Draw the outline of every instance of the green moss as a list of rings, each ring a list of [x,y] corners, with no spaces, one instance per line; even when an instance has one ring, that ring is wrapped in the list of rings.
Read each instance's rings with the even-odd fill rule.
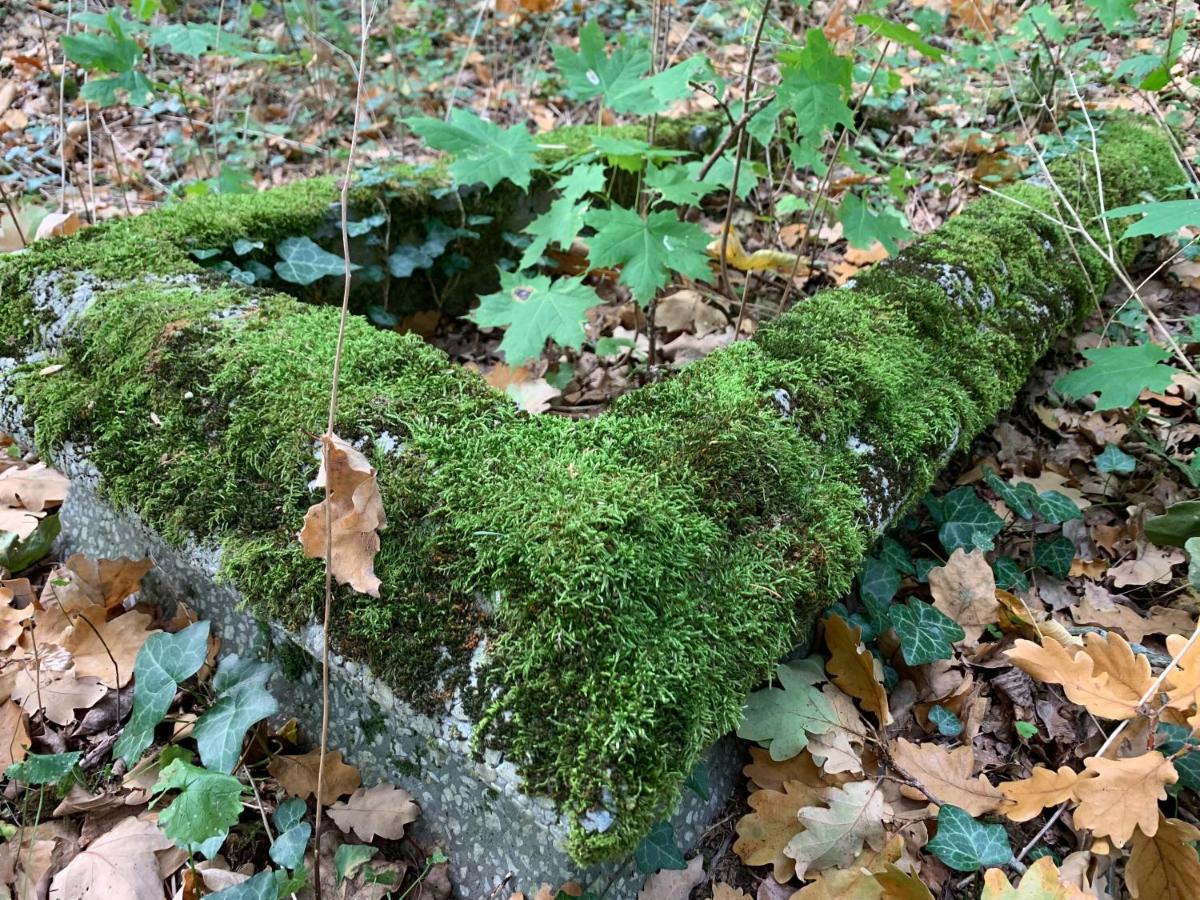
[[[1108,278],[1092,254],[1078,267],[1065,233],[1037,213],[1055,209],[1049,190],[1023,184],[980,203],[846,289],[818,294],[759,332],[666,380],[620,399],[605,416],[585,422],[528,417],[434,349],[353,318],[348,329],[337,431],[370,446],[390,523],[375,565],[385,587],[379,599],[339,591],[334,639],[420,707],[436,711],[467,678],[467,662],[481,639],[488,640],[487,660],[469,697],[481,747],[501,749],[520,766],[529,790],[550,795],[575,823],[597,806],[616,812],[614,828],[597,835],[575,825],[569,848],[582,863],[627,851],[674,800],[704,746],[737,724],[744,696],[810,626],[816,612],[846,591],[879,526],[928,487],[945,457],[977,434],[1012,397],[1054,334],[1081,313]],[[314,437],[324,426],[337,313],[270,292],[141,279],[109,288],[72,332],[56,377],[21,379],[16,392],[36,420],[38,443],[49,454],[66,439],[86,440],[109,495],[176,541],[192,535],[222,541],[224,573],[260,612],[294,627],[314,612],[323,594],[321,563],[303,558],[294,536],[313,497]],[[1111,206],[1174,181],[1157,138],[1122,124],[1102,158],[1116,173],[1107,198]],[[236,208],[208,232],[145,224],[145,234],[169,247],[197,232],[205,242],[256,226]],[[296,219],[271,206],[278,234],[324,217],[331,185],[298,191]]]

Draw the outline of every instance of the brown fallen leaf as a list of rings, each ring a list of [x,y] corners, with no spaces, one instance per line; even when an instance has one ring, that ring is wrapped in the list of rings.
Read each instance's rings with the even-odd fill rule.
[[[101,607],[94,607],[75,613],[74,622],[61,637],[61,643],[74,662],[77,677],[94,676],[110,688],[124,687],[132,679],[134,662],[143,644],[158,629],[152,629],[152,617],[136,610],[128,611],[109,621]]]
[[[821,793],[823,806],[808,806],[798,812],[797,817],[803,829],[790,840],[785,850],[786,855],[794,859],[797,878],[805,879],[809,872],[848,865],[863,849],[865,844],[880,851],[886,843],[885,823],[891,820],[893,811],[882,790],[880,781],[866,780],[824,789]]]
[[[829,782],[847,780],[831,777],[845,774],[859,774],[863,772],[862,752],[868,730],[857,708],[849,696],[835,685],[823,685],[822,692],[829,702],[835,716],[833,727],[823,734],[811,735],[807,749]]]
[[[63,726],[72,724],[76,721],[75,709],[89,709],[108,693],[108,688],[97,678],[89,676],[80,677],[72,670],[61,672],[42,670],[36,673],[32,668],[25,668],[17,673],[11,696],[31,715],[41,711],[50,721]]]
[[[1114,588],[1138,587],[1150,584],[1169,584],[1173,576],[1172,568],[1185,562],[1184,553],[1172,548],[1160,548],[1148,546],[1138,558],[1125,561],[1111,568],[1108,573],[1112,577]]]
[[[38,527],[41,521],[40,516],[27,510],[0,506],[0,532],[9,532],[17,534],[18,538],[23,540],[31,535]]]
[[[1171,761],[1157,751],[1150,751],[1139,756],[1112,760],[1096,757],[1087,757],[1085,772],[1075,785],[1074,794],[1079,803],[1074,812],[1074,823],[1077,828],[1090,830],[1095,837],[1108,837],[1117,846],[1123,847],[1139,828],[1146,837],[1154,837],[1159,823],[1158,801],[1167,799],[1166,786],[1178,781],[1178,775]]]
[[[884,896],[884,888],[876,879],[876,875],[885,871],[889,865],[895,863],[903,854],[904,840],[897,834],[880,850],[865,848],[846,868],[830,869],[815,873],[815,878],[792,896],[789,900],[881,900]]]
[[[44,511],[47,507],[60,505],[65,499],[69,488],[69,480],[41,462],[24,468],[13,467],[0,472],[0,505],[38,512]]]
[[[974,776],[974,752],[969,744],[950,751],[932,743],[913,744],[902,737],[891,743],[891,755],[896,765],[931,793],[936,802],[960,807],[974,817],[1000,809],[1005,801],[1003,795],[982,775]]]
[[[1115,720],[1129,719],[1139,715],[1138,708],[1141,698],[1152,683],[1150,665],[1144,656],[1134,654],[1126,641],[1113,631],[1104,636],[1088,634],[1083,649],[1065,647],[1054,640],[1041,645],[1025,640],[1017,640],[1006,654],[1018,667],[1034,678],[1045,683],[1061,684],[1067,696],[1072,702],[1083,706],[1094,715]]]
[[[752,761],[743,768],[742,773],[752,781],[754,788],[775,791],[781,791],[785,782],[795,781],[813,789],[818,789],[827,785],[820,768],[815,762],[807,748],[788,760],[776,761],[771,758],[768,750],[752,745],[749,749]]]
[[[712,900],[754,900],[748,894],[738,889],[723,882],[713,884]]]
[[[27,755],[31,741],[28,726],[28,719],[26,713],[17,703],[10,700],[4,700],[0,705],[0,772],[13,763],[22,761]]]
[[[886,690],[882,683],[883,676],[882,665],[860,642],[861,629],[851,627],[837,614],[828,617],[825,622],[825,642],[831,653],[825,665],[833,682],[846,693],[860,701],[864,709],[875,714],[880,724],[886,726],[892,722]]]
[[[41,240],[53,237],[68,236],[78,232],[82,226],[82,221],[76,212],[51,212],[43,219],[36,230],[35,239]]]
[[[1018,887],[1014,888],[1000,868],[989,868],[985,873],[983,891],[979,900],[1090,900],[1089,895],[1077,887],[1063,881],[1051,857],[1038,858],[1021,876]]]
[[[1163,817],[1160,812],[1158,825],[1153,836],[1147,836],[1140,828],[1134,833],[1131,853],[1125,869],[1126,884],[1134,900],[1193,900],[1200,881],[1200,859],[1193,844],[1200,839],[1200,829],[1179,819]]]
[[[122,820],[113,828],[95,839],[55,875],[51,883],[50,894],[56,900],[96,900],[100,898],[121,898],[125,900],[160,900],[164,897],[163,886],[155,853],[173,846],[154,822],[131,817]]]
[[[0,650],[8,650],[14,646],[24,631],[25,624],[34,614],[35,610],[33,604],[28,604],[21,608],[17,608],[14,604],[16,600],[14,592],[6,586],[0,586]]]
[[[329,516],[330,564],[334,578],[341,584],[348,584],[358,592],[379,597],[380,582],[374,573],[373,564],[380,547],[379,530],[385,527],[385,518],[375,470],[361,452],[336,435],[322,435],[322,462],[314,487],[324,487],[328,478],[329,498],[311,506],[298,536],[307,557],[325,559],[327,546],[327,516]]]
[[[316,790],[320,752],[318,748],[302,755],[280,755],[275,757],[268,766],[269,773],[278,780],[280,784],[289,795],[305,799],[315,794]],[[324,776],[320,801],[323,806],[327,806],[342,796],[351,794],[361,786],[361,776],[358,768],[344,763],[341,751],[331,751],[326,754]]]
[[[927,576],[935,607],[960,625],[966,634],[966,641],[975,644],[987,626],[997,622],[1000,605],[997,599],[994,575],[982,551],[977,549],[968,554],[960,547],[950,557],[945,566],[932,568]]]
[[[1046,807],[1057,805],[1072,797],[1074,787],[1079,777],[1077,773],[1068,766],[1062,766],[1055,772],[1037,765],[1032,771],[1029,778],[998,784],[1001,794],[1012,803],[1001,808],[1001,812],[1012,821],[1024,822],[1034,818]]]
[[[803,808],[819,804],[822,796],[820,791],[795,781],[784,782],[782,791],[764,789],[753,792],[747,800],[752,812],[742,817],[736,824],[737,839],[732,849],[746,865],[772,865],[775,879],[780,883],[786,883],[794,873],[794,861],[783,852],[789,842],[802,828],[796,814]]]
[[[637,900],[688,900],[692,890],[705,879],[704,860],[702,854],[697,854],[689,860],[684,870],[661,870],[649,876],[637,896]]]
[[[494,387],[504,392],[520,407],[531,414],[538,414],[550,409],[550,401],[562,394],[561,389],[554,387],[543,377],[536,377],[524,366],[511,367],[504,363],[497,363],[483,376],[485,381]]]
[[[95,604],[111,610],[121,605],[124,600],[139,590],[143,578],[154,564],[150,558],[135,560],[122,557],[114,560],[89,558],[81,554],[74,554],[67,559],[65,565],[57,569],[47,581],[42,597],[43,606],[59,603],[71,613]]]
[[[705,302],[705,296],[698,291],[690,289],[682,289],[662,297],[657,301],[655,315],[655,324],[666,332],[687,331],[698,337],[714,332],[723,330],[729,323],[728,318],[723,311]]]
[[[1121,631],[1130,642],[1142,643],[1147,635],[1189,634],[1194,626],[1193,617],[1184,610],[1158,606],[1151,607],[1144,616],[1134,607],[1116,601],[1111,594],[1098,585],[1085,583],[1085,594],[1083,600],[1069,611],[1076,623],[1098,625],[1107,629],[1115,628]]]
[[[346,800],[335,803],[327,809],[329,816],[345,834],[354,833],[361,841],[370,842],[377,835],[389,840],[398,840],[403,836],[405,826],[419,816],[420,810],[408,792],[388,784],[380,784],[369,789],[359,788]]]
[[[1167,650],[1174,657],[1179,657],[1179,661],[1175,669],[1170,672],[1165,681],[1168,707],[1187,712],[1200,704],[1200,640],[1184,652],[1188,639],[1181,635],[1169,635],[1166,639]],[[1188,720],[1194,731],[1200,727],[1200,708]]]

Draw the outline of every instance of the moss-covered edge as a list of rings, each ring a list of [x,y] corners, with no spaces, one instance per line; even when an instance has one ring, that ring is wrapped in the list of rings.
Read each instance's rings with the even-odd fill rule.
[[[1041,214],[1055,212],[1050,190],[1025,183],[983,200],[847,288],[810,298],[757,335],[696,363],[676,377],[621,398],[602,418],[584,422],[524,417],[475,377],[416,339],[350,322],[338,431],[369,443],[390,519],[376,567],[385,585],[381,599],[341,594],[335,639],[411,699],[435,707],[466,680],[466,663],[482,635],[490,646],[471,699],[481,746],[501,749],[519,764],[530,791],[551,795],[574,824],[568,850],[583,864],[627,851],[676,798],[704,746],[738,724],[744,693],[765,679],[819,610],[845,592],[879,525],[929,486],[945,456],[971,439],[1008,403],[1055,333],[1086,312],[1108,280],[1103,263]],[[191,271],[178,247],[202,228],[201,243],[301,229],[330,203],[332,184],[322,180],[252,197],[184,204],[161,213],[162,224],[121,223],[85,239],[41,244],[16,261],[0,260],[0,284],[27,287],[37,270],[94,270],[112,284],[68,338],[57,375],[20,377],[14,386],[48,455],[69,438],[86,443],[109,496],[178,541],[191,535],[223,544],[225,573],[257,609],[293,625],[307,616],[322,595],[320,565],[302,558],[293,536],[312,497],[306,486],[315,468],[311,434],[322,431],[336,312],[258,290],[127,278],[148,268],[134,235],[147,235],[165,249],[150,267],[160,273]],[[1180,178],[1167,141],[1148,127],[1127,120],[1108,125],[1101,153],[1106,197],[1112,206],[1158,192]],[[1088,221],[1094,213],[1085,167],[1064,160],[1057,172]],[[586,813],[601,808],[616,816],[607,831],[588,831]]]

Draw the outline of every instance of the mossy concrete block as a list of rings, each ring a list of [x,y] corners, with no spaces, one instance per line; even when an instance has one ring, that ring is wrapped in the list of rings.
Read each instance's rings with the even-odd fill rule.
[[[928,488],[940,467],[1006,407],[1054,336],[1086,314],[1110,279],[1102,261],[1055,223],[1056,197],[1045,185],[1025,183],[983,200],[846,287],[806,299],[758,333],[621,400],[593,421],[525,416],[477,377],[414,337],[378,330],[356,315],[348,326],[337,432],[366,450],[377,469],[389,522],[375,568],[385,587],[379,599],[339,591],[333,633],[348,710],[336,740],[354,757],[375,745],[357,736],[360,697],[392,696],[385,733],[405,736],[427,721],[423,753],[454,768],[457,787],[420,793],[435,812],[479,829],[486,818],[464,812],[490,789],[510,800],[497,830],[537,857],[511,856],[522,887],[567,870],[566,853],[582,868],[627,855],[652,823],[677,807],[683,783],[708,747],[737,725],[744,697],[808,631],[816,614],[843,594],[878,533]],[[320,232],[333,199],[333,184],[318,181],[257,195],[187,203],[0,260],[0,355],[7,355],[5,420],[32,435],[46,456],[92,467],[95,496],[154,534],[156,556],[177,547],[196,578],[218,579],[276,634],[306,649],[323,591],[321,563],[304,558],[294,536],[314,495],[315,435],[324,429],[337,310],[280,293],[233,284],[198,270],[185,250]],[[1165,137],[1136,120],[1108,124],[1099,159],[1109,206],[1159,194],[1182,178]],[[394,228],[409,226],[443,196],[434,172],[407,172],[390,193],[365,188],[355,196],[362,210],[389,204]],[[508,846],[442,832],[468,884],[484,884],[470,866],[506,870]],[[1086,222],[1096,221],[1090,157],[1055,162],[1056,175]],[[460,191],[463,216],[484,215],[501,230],[521,198]],[[474,261],[482,272],[506,249],[492,240]],[[402,737],[379,753],[410,758],[416,738]],[[207,588],[193,599],[205,615],[224,615]],[[717,795],[736,765],[713,765]],[[690,798],[693,824],[709,809]],[[51,376],[36,374],[49,361],[64,367]]]

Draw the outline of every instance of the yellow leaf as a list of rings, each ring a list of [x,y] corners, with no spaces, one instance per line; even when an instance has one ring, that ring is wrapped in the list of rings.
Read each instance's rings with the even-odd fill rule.
[[[1167,677],[1165,682],[1168,700],[1167,705],[1172,708],[1186,711],[1200,703],[1200,641],[1196,641],[1181,658],[1177,666]],[[1167,650],[1173,657],[1181,655],[1188,639],[1181,635],[1169,635],[1166,639]],[[1200,725],[1200,712],[1188,719],[1194,730]]]
[[[886,691],[882,683],[882,666],[860,642],[861,629],[851,628],[840,616],[832,615],[825,622],[825,641],[831,653],[826,668],[835,684],[848,694],[858,699],[866,710],[874,713],[882,726],[892,723]]]
[[[1013,887],[1001,869],[993,868],[985,872],[984,887],[980,900],[1088,900],[1088,895],[1078,888],[1062,881],[1051,857],[1042,857],[1029,867],[1021,877],[1018,889]]]
[[[788,900],[882,900],[885,890],[876,879],[876,874],[885,871],[888,866],[900,858],[904,845],[903,838],[897,835],[888,842],[882,850],[864,849],[846,868],[830,869],[817,873],[814,880],[792,895]]]
[[[783,786],[783,791],[759,790],[750,795],[747,802],[753,812],[742,817],[736,826],[738,837],[732,849],[746,865],[772,865],[776,880],[782,885],[794,874],[794,861],[785,855],[784,850],[790,840],[803,829],[797,815],[801,809],[821,802],[821,794],[800,782],[788,781]]]
[[[322,435],[322,463],[315,485],[324,486],[328,476],[329,498],[315,504],[307,511],[302,529],[298,536],[307,557],[325,559],[327,546],[327,515],[331,512],[330,539],[331,572],[339,583],[348,584],[356,591],[379,597],[380,582],[373,570],[374,558],[380,547],[378,532],[386,524],[375,471],[362,453],[335,434]]]
[[[1134,833],[1132,851],[1125,870],[1127,886],[1135,900],[1192,900],[1200,883],[1200,861],[1192,844],[1200,838],[1200,829],[1178,819],[1163,817],[1160,812],[1156,832],[1149,837],[1140,829]]]
[[[776,250],[760,250],[747,254],[736,232],[730,229],[726,243],[726,260],[729,266],[745,271],[772,269],[789,275],[797,265],[798,255]],[[719,259],[721,251],[721,238],[717,237],[708,245],[707,250],[710,256]],[[799,267],[796,273],[801,276],[807,274],[807,267]]]
[[[929,889],[916,876],[906,873],[894,865],[889,865],[881,872],[876,874],[875,879],[882,889],[880,900],[933,900],[933,896]]]
[[[999,790],[1013,805],[1002,808],[1002,813],[1014,822],[1025,822],[1037,816],[1044,808],[1056,805],[1071,798],[1078,774],[1065,765],[1056,772],[1040,766],[1033,769],[1029,778],[1000,784]]]
[[[1116,846],[1124,846],[1138,827],[1148,837],[1154,837],[1159,822],[1158,801],[1166,799],[1166,785],[1176,783],[1178,775],[1171,761],[1157,751],[1150,751],[1140,756],[1112,760],[1096,757],[1088,757],[1084,774],[1076,783],[1074,794],[1079,803],[1074,812],[1074,822],[1077,828],[1090,830],[1094,836],[1109,837]]]
[[[891,745],[891,755],[896,765],[931,793],[936,802],[960,807],[972,816],[978,816],[999,809],[1005,798],[981,775],[973,777],[974,754],[969,744],[949,752],[934,743],[915,745],[901,737]]]
[[[744,892],[725,883],[716,883],[713,887],[712,900],[754,900],[749,895]]]
[[[1094,715],[1110,719],[1124,720],[1137,716],[1139,701],[1152,682],[1149,664],[1144,656],[1134,654],[1129,645],[1120,635],[1110,632],[1106,636],[1087,634],[1084,649],[1067,648],[1053,640],[1041,645],[1025,640],[1018,640],[1007,654],[1016,665],[1034,678],[1045,683],[1061,684],[1069,700],[1085,707]]]
[[[997,599],[994,575],[982,551],[975,549],[969,555],[960,547],[951,556],[945,566],[930,569],[928,580],[935,607],[963,627],[968,642],[976,643],[987,626],[997,622],[1000,605]]]

